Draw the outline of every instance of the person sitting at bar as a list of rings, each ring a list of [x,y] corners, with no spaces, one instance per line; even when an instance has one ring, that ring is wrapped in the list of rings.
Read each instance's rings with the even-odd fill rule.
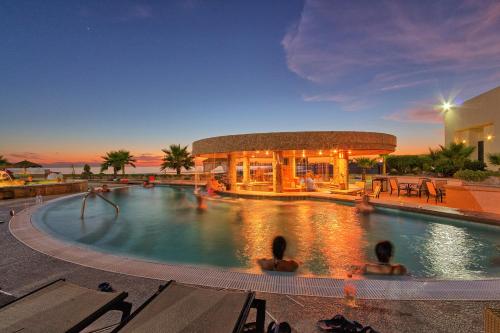
[[[143,187],[146,188],[150,188],[154,187],[154,184],[149,182],[149,180],[147,180],[143,182]]]
[[[362,272],[365,274],[392,275],[403,275],[407,274],[407,270],[405,266],[400,264],[391,264],[390,261],[393,255],[393,251],[394,245],[389,241],[381,241],[376,244],[375,249],[375,253],[378,259],[378,263],[368,263],[363,267]]]
[[[273,239],[272,247],[273,259],[259,259],[258,263],[263,270],[273,271],[288,272],[292,272],[296,271],[298,267],[298,263],[293,260],[283,260],[287,244],[285,238],[282,236],[278,236]]]
[[[308,172],[306,178],[305,182],[306,190],[307,192],[311,192],[316,190],[316,186],[314,182],[312,173]]]

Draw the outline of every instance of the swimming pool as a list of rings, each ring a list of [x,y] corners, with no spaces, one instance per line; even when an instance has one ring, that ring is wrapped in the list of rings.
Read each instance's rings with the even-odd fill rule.
[[[255,259],[270,256],[270,245],[273,237],[279,234],[284,235],[288,242],[287,255],[301,262],[299,275],[343,277],[352,265],[374,260],[373,249],[375,242],[389,238],[396,246],[395,261],[405,264],[413,276],[444,279],[476,279],[500,277],[500,268],[495,263],[499,255],[500,227],[469,223],[445,218],[390,209],[380,209],[368,216],[358,215],[352,204],[312,201],[283,201],[236,199],[226,198],[208,201],[208,207],[205,211],[196,210],[192,188],[162,187],[147,189],[136,187],[117,190],[103,195],[120,205],[120,214],[116,217],[113,208],[99,198],[89,197],[84,220],[80,219],[81,197],[73,197],[43,206],[33,217],[34,225],[59,239],[86,246],[99,251],[154,261],[195,265],[223,267],[252,272],[260,272]]]

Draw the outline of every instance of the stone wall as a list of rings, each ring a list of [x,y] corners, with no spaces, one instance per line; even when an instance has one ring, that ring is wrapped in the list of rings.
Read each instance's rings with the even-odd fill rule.
[[[88,182],[85,180],[79,180],[77,181],[65,182],[61,183],[47,184],[30,185],[22,186],[14,186],[0,187],[0,200],[5,199],[9,199],[31,197],[35,197],[38,193],[44,196],[51,195],[64,194],[84,192],[88,189]]]

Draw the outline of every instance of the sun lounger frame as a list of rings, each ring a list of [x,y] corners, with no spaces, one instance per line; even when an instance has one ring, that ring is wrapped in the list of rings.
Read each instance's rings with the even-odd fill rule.
[[[67,331],[68,333],[79,332],[101,317],[101,316],[110,311],[114,310],[121,311],[122,313],[121,321],[125,321],[129,316],[132,308],[132,304],[123,300],[128,296],[128,292],[121,292],[117,293],[116,297],[100,308],[96,310],[71,328]],[[26,294],[7,303],[0,307],[1,309],[10,305],[25,298],[38,292],[60,281],[66,281],[66,279],[57,279],[38,288]]]
[[[265,317],[265,313],[266,301],[264,300],[255,298],[255,292],[248,292],[247,299],[244,306],[241,311],[234,329],[232,333],[238,333],[243,332],[244,327],[251,308],[256,308],[257,312],[256,319],[256,333],[264,333]],[[170,279],[166,284],[159,286],[158,290],[149,298],[143,303],[129,316],[116,327],[112,332],[113,333],[118,332],[124,327],[131,321],[170,285],[176,281]]]

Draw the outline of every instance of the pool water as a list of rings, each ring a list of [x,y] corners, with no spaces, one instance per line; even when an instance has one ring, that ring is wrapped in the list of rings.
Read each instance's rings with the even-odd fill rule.
[[[500,277],[500,227],[491,226],[390,209],[377,209],[375,213],[366,216],[357,214],[352,204],[314,201],[279,201],[221,198],[207,201],[207,210],[197,210],[192,188],[158,186],[151,189],[134,187],[112,191],[103,195],[120,206],[120,214],[116,216],[113,208],[99,197],[88,197],[85,219],[80,219],[82,197],[74,197],[58,201],[43,207],[34,216],[35,225],[55,237],[105,252],[155,261],[232,268],[252,272],[261,272],[255,261],[259,258],[270,257],[272,239],[277,235],[283,235],[288,243],[286,256],[300,262],[299,275],[344,277],[351,266],[374,260],[373,246],[380,240],[391,240],[395,246],[394,262],[405,264],[412,276],[445,279],[475,279]]]

